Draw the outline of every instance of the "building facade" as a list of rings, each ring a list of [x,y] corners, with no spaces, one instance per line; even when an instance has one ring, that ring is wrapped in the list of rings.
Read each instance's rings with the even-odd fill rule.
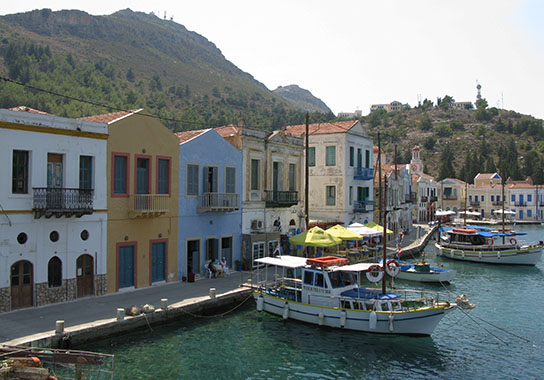
[[[309,217],[317,224],[325,225],[338,223],[348,225],[355,222],[364,223],[372,221],[375,207],[374,194],[373,144],[366,130],[359,121],[323,123],[309,125],[309,149],[308,153],[309,171]],[[293,125],[284,127],[285,134],[300,137],[306,133],[306,125]]]
[[[287,238],[297,233],[303,226],[304,221],[303,204],[304,194],[303,189],[304,147],[302,139],[287,135],[280,131],[269,133],[244,127],[230,126],[216,128],[217,132],[236,148],[242,150],[242,245],[241,258],[248,267],[256,266],[254,260],[261,257],[273,255],[275,251],[286,253],[292,250]]]
[[[229,268],[233,268],[236,261],[240,260],[242,223],[241,199],[240,194],[242,187],[242,152],[228,142],[213,129],[182,132],[176,134],[179,140],[179,189],[178,264],[178,278],[192,281],[194,275],[201,276],[207,273],[206,264],[211,260],[215,261],[224,257]]]
[[[101,123],[58,117],[20,106],[17,110],[0,109],[0,154],[4,163],[1,170],[3,178],[0,193],[1,214],[0,219],[0,311],[8,311],[24,307],[37,306],[73,300],[79,297],[102,295],[106,289],[107,219],[105,168],[108,125]]]
[[[105,174],[108,194],[107,201],[108,213],[107,234],[107,293],[129,290],[177,280],[178,190],[179,161],[178,156],[178,141],[174,134],[157,119],[145,113],[141,109],[130,112],[121,112],[92,116],[84,119],[108,123],[109,129],[109,136],[107,144],[107,166]]]

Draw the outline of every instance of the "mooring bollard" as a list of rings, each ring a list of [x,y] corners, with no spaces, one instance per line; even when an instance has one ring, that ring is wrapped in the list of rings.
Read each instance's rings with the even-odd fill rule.
[[[161,301],[161,309],[166,310],[168,306],[168,299],[164,298],[162,298]]]
[[[211,299],[215,299],[216,295],[216,288],[210,288],[209,293],[209,295]]]
[[[58,334],[63,334],[64,332],[64,320],[57,320],[56,322],[55,333]]]
[[[122,320],[124,319],[125,309],[123,308],[117,308],[117,316],[116,314],[117,320]]]

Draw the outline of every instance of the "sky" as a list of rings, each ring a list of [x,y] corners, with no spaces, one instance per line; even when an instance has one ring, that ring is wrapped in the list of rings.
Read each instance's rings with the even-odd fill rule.
[[[457,101],[475,101],[478,82],[483,96],[491,106],[512,110],[544,119],[544,103],[538,94],[544,89],[544,21],[544,0],[336,0],[251,0],[105,1],[56,0],[50,1],[27,0],[23,2],[4,2],[0,10],[2,15],[46,8],[54,10],[79,9],[94,15],[107,15],[125,8],[166,17],[205,37],[219,48],[227,59],[272,90],[280,86],[297,84],[325,102],[334,113],[360,110],[367,115],[371,104],[388,103],[395,100],[415,106],[419,99],[429,99],[436,103],[436,98],[450,95]]]

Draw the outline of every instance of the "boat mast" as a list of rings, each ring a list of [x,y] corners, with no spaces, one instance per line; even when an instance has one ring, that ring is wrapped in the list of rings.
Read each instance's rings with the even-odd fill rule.
[[[386,261],[387,257],[386,248],[386,237],[387,225],[386,220],[387,220],[386,216],[387,212],[387,200],[386,196],[387,190],[387,178],[384,174],[383,199],[382,205],[383,207],[383,238],[382,236],[383,242],[383,251],[382,264],[384,272],[387,262]],[[386,277],[385,273],[383,274],[382,281],[382,294],[385,295],[386,293]],[[381,169],[380,171],[380,179],[381,177]]]
[[[306,123],[305,150],[306,159],[305,164],[305,216],[306,230],[310,229],[309,228],[309,114],[307,111],[306,116]]]
[[[379,224],[382,225],[382,211],[383,205],[381,197],[382,195],[382,187],[381,166],[381,146],[380,135],[380,131],[379,129],[377,133],[378,143],[378,157],[379,187],[379,202],[378,206],[379,210],[378,214],[379,218]]]
[[[464,202],[465,200],[464,209],[464,224],[466,227],[466,223],[467,207],[467,199],[468,187],[468,183],[465,183],[465,197]]]
[[[504,185],[505,187],[504,179],[504,175],[502,177],[501,175],[502,194],[502,231],[503,229],[502,243],[504,246],[505,242],[505,209],[504,205],[505,201],[504,196],[505,198]],[[503,173],[504,174],[504,170]]]

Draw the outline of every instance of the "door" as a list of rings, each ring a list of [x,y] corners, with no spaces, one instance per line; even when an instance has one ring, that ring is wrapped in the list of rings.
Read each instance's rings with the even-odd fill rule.
[[[149,194],[150,192],[149,170],[150,160],[146,158],[137,158],[136,189],[136,194]],[[136,196],[136,210],[145,210],[149,209],[148,204],[149,199],[145,196]]]
[[[23,260],[15,263],[11,266],[11,274],[10,278],[11,286],[11,301],[12,309],[16,309],[31,306],[33,306],[33,265],[28,261]]]
[[[195,274],[200,273],[200,240],[189,240],[187,243],[187,263],[186,274],[191,273]]]
[[[210,238],[206,240],[206,261],[212,260],[217,260],[218,258],[218,239],[214,238]]]
[[[63,186],[63,156],[60,154],[48,153],[47,158],[47,191],[46,200],[48,209],[55,209],[57,210],[62,209],[62,193],[61,189]]]
[[[94,295],[94,262],[93,257],[87,254],[82,254],[84,255],[80,255],[76,261],[76,270],[77,292],[77,297],[83,297],[90,296]]]
[[[221,257],[225,257],[227,264],[228,267],[231,268],[233,267],[232,254],[233,247],[232,246],[232,237],[223,237],[221,240]]]
[[[152,283],[161,281],[165,281],[166,265],[166,242],[157,242],[153,243],[152,242],[151,262]]]
[[[135,284],[135,249],[134,245],[125,245],[119,247],[118,254],[118,261],[119,265],[118,270],[118,288],[133,287]]]

